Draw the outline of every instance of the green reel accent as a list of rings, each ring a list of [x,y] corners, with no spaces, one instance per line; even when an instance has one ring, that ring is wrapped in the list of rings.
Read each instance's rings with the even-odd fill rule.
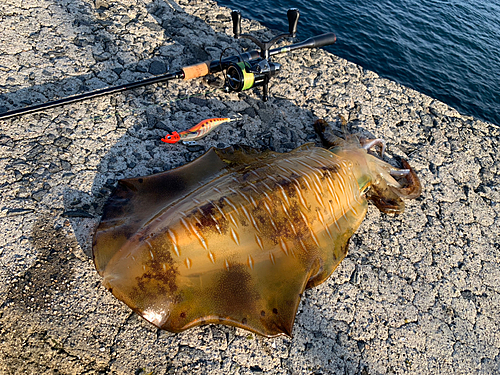
[[[240,67],[243,77],[243,86],[241,90],[243,91],[249,89],[253,86],[255,81],[255,77],[253,73],[247,72],[245,62],[239,62],[236,64]]]

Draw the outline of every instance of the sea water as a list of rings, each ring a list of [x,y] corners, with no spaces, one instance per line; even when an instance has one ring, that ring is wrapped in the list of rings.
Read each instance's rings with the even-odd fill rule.
[[[268,27],[285,32],[289,29],[286,14],[287,8],[298,8],[300,12],[297,37],[301,40],[326,32],[335,32],[338,39],[336,45],[325,47],[328,51],[388,78],[440,100],[457,109],[460,113],[472,116],[500,125],[500,0],[380,0],[376,1],[342,0],[301,1],[297,0],[262,0],[256,3],[242,0],[217,0],[218,4],[240,10],[243,17],[257,20]]]

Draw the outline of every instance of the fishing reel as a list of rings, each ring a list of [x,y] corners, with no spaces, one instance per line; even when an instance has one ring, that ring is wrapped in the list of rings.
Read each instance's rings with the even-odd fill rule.
[[[233,26],[233,32],[236,39],[245,38],[250,40],[256,44],[260,49],[259,54],[260,57],[256,59],[236,62],[232,62],[227,66],[226,73],[226,90],[240,92],[255,87],[262,86],[263,90],[262,100],[267,102],[269,94],[269,84],[270,78],[276,75],[281,68],[281,64],[269,62],[270,49],[275,43],[284,38],[296,36],[296,32],[298,20],[300,14],[298,9],[293,8],[288,10],[287,15],[289,23],[289,33],[279,35],[268,41],[263,42],[251,35],[247,34],[241,34],[241,13],[237,10],[232,10],[231,15]]]
[[[227,85],[229,90],[239,92],[255,87],[263,86],[263,101],[267,101],[268,97],[268,83],[270,78],[278,73],[281,67],[281,65],[277,63],[272,63],[265,59],[260,59],[260,61],[247,61],[235,63],[231,63],[228,67],[226,72],[227,78]]]
[[[201,77],[226,70],[226,81],[225,86],[228,91],[241,91],[256,87],[263,86],[263,102],[268,100],[269,79],[279,72],[282,65],[268,61],[270,56],[308,48],[317,48],[333,44],[336,40],[335,34],[331,32],[309,38],[301,42],[270,50],[271,46],[281,39],[288,37],[295,37],[299,13],[298,9],[290,9],[287,14],[289,23],[289,33],[280,35],[266,42],[262,42],[250,35],[246,34],[241,35],[241,15],[239,11],[232,11],[233,31],[236,38],[248,38],[261,48],[259,52],[254,50],[227,57],[183,67],[177,71],[132,82],[104,88],[29,106],[0,113],[0,120],[40,111],[88,99],[133,89],[144,86],[177,79],[187,80]]]

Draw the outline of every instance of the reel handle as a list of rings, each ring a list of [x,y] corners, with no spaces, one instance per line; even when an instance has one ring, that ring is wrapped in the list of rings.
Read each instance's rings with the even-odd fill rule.
[[[232,11],[231,12],[231,16],[233,24],[233,31],[235,38],[239,38],[239,37],[241,33],[241,14],[239,10],[234,10]]]
[[[292,38],[296,37],[297,29],[297,25],[300,14],[299,10],[296,8],[290,8],[287,12],[287,16],[289,24],[289,33]]]

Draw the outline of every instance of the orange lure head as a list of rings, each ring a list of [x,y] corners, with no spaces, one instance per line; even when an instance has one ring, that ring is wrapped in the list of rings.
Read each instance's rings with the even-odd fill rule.
[[[173,134],[168,134],[163,138],[160,140],[166,143],[171,143],[169,144],[177,143],[180,139],[180,134],[179,136],[178,132],[175,131],[171,133]]]

